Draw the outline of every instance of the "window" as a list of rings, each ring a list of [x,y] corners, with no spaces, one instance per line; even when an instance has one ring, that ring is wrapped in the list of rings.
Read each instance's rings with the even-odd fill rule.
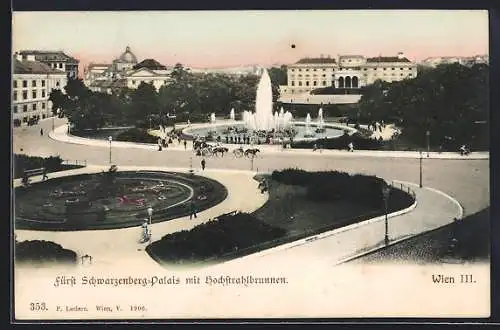
[[[13,83],[13,88],[17,88],[17,80],[14,80]]]
[[[59,63],[59,68],[63,68],[63,64],[61,63]]]
[[[18,107],[16,104],[13,108],[13,112],[16,113],[18,112]]]
[[[36,85],[36,80],[32,80],[32,87],[36,87],[37,83]]]
[[[291,69],[292,72],[296,71],[294,70],[296,69]]]
[[[383,68],[384,72],[386,69],[387,68]]]
[[[403,76],[403,73],[401,73],[400,76]]]
[[[313,71],[317,71],[316,67],[315,69],[314,67]]]
[[[45,90],[42,90],[42,98],[46,97],[45,96]]]
[[[23,117],[23,122],[26,123],[28,122],[28,117]]]
[[[44,114],[42,114],[42,118],[45,119],[46,117],[46,115]]]
[[[166,80],[164,80],[164,84],[168,84],[168,81]]]
[[[56,83],[56,87],[59,87],[60,86],[60,82],[58,80]]]
[[[303,71],[301,70],[303,69],[298,69],[299,72]]]
[[[34,91],[32,93],[32,98],[35,99],[37,98],[37,93],[38,92]]]
[[[295,86],[295,82],[293,81],[291,81],[291,86]]]
[[[301,78],[302,76],[303,75],[299,74],[298,77]]]
[[[26,100],[27,98],[27,92],[25,91],[23,91],[23,100]]]
[[[391,70],[395,70],[395,68],[391,68]]]
[[[35,103],[32,104],[32,109],[33,111],[37,110],[37,104]]]
[[[403,70],[403,68],[400,68],[400,70]]]
[[[306,81],[306,86],[309,86],[309,81]]]
[[[23,88],[26,88],[27,86],[27,81],[25,80],[23,80]]]
[[[26,105],[23,105],[23,112],[27,112],[28,110],[28,105],[24,104]]]
[[[326,71],[325,67],[324,69],[323,67],[322,71]]]
[[[323,74],[322,77],[326,77],[326,74]]]
[[[412,77],[413,75],[410,73],[408,76]]]
[[[17,92],[14,92],[13,95],[13,100],[16,101],[17,101]]]
[[[136,84],[136,81],[134,80],[131,81],[133,86],[134,85]]]
[[[45,109],[46,105],[44,101],[41,105],[42,109]]]
[[[326,86],[326,81],[323,81],[322,84],[324,86]]]
[[[365,71],[367,71],[367,68],[362,69]]]
[[[305,69],[305,71],[309,71],[309,69]]]
[[[348,62],[351,62],[351,59],[349,59]]]
[[[317,86],[317,81],[314,81],[313,84],[315,86]]]
[[[302,82],[300,81],[298,82],[299,86],[302,86]]]
[[[45,80],[42,80],[41,83],[42,83],[42,87],[45,87]]]

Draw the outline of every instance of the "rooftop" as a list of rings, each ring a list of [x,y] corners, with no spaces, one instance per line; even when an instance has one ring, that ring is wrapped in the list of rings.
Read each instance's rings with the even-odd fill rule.
[[[19,52],[19,54],[25,56],[30,55],[34,55],[36,60],[38,61],[51,62],[59,62],[63,61],[66,62],[79,63],[79,60],[76,59],[68,55],[67,55],[62,51],[49,51],[29,50],[23,50]]]
[[[303,58],[296,62],[296,64],[327,64],[336,63],[336,61],[334,58],[330,58],[326,57],[327,58]]]
[[[401,58],[397,57],[398,56],[388,57],[381,56],[377,57],[367,58],[366,62],[367,61],[369,63],[377,63],[396,62],[411,62],[410,60],[405,57]]]
[[[168,68],[157,61],[153,59],[146,59],[133,66],[133,69],[136,70],[142,68],[147,68],[153,70],[165,70]]]
[[[13,69],[14,74],[50,74],[48,73],[57,74],[65,74],[64,72],[50,68],[49,66],[41,62],[37,61],[28,61],[26,60],[20,61],[14,58]]]

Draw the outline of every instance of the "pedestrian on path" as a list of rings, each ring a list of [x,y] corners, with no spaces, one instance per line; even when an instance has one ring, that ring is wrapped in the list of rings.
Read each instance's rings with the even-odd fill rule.
[[[191,200],[190,203],[190,221],[194,215],[194,218],[197,218],[196,208],[196,204],[195,204],[194,200]]]
[[[47,173],[47,169],[45,168],[43,168],[43,172],[42,181],[48,179]]]
[[[184,142],[184,147],[186,151],[187,149],[187,140],[184,140],[183,144]]]
[[[41,128],[40,131],[40,135],[43,136],[43,128]]]
[[[205,169],[206,163],[205,159],[204,158],[201,160],[201,165],[203,171]]]
[[[354,150],[354,146],[352,142],[351,141],[348,145],[348,150],[351,152],[355,151]]]

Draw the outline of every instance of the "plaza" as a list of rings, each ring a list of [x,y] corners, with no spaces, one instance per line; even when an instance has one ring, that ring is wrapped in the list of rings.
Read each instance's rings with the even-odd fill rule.
[[[199,213],[198,218],[193,222],[186,221],[186,217],[151,225],[154,240],[178,230],[192,228],[197,224],[235,210],[251,212],[262,206],[267,200],[266,194],[257,194],[257,182],[251,178],[257,173],[269,173],[275,170],[296,167],[311,171],[328,169],[373,175],[383,178],[387,181],[403,184],[416,192],[416,205],[402,215],[391,218],[389,222],[393,243],[445,225],[489,206],[489,157],[487,153],[477,153],[466,158],[454,153],[432,153],[423,161],[423,188],[418,188],[419,170],[419,157],[417,152],[393,152],[379,152],[358,151],[350,153],[344,151],[326,150],[321,153],[314,153],[310,150],[284,150],[270,146],[254,159],[254,170],[250,170],[250,160],[231,156],[210,158],[205,171],[201,169],[191,147],[186,151],[182,145],[173,146],[162,153],[151,147],[124,142],[112,142],[112,162],[121,170],[152,170],[188,172],[191,167],[196,175],[203,175],[221,182],[228,190],[228,197],[220,204]],[[143,263],[149,267],[160,267],[142,250],[143,246],[137,242],[137,227],[97,231],[48,232],[16,229],[17,240],[41,239],[50,240],[74,250],[80,255],[89,254],[93,256],[95,266],[111,267],[114,262],[125,263]],[[319,256],[327,251],[330,262],[337,264],[363,253],[382,248],[383,219],[376,219],[362,226],[353,226],[360,229],[335,231],[318,235],[312,242],[305,239],[231,261],[240,263],[251,258],[253,264],[257,261],[267,264],[290,253],[294,255],[304,253],[303,263],[314,254]],[[37,156],[59,155],[65,160],[86,160],[87,168],[49,174],[51,178],[71,174],[99,172],[109,167],[109,145],[96,140],[79,138],[74,141],[64,133],[65,119],[56,119],[56,130],[41,138],[36,127],[15,128],[14,133],[14,150]],[[369,241],[356,239],[356,235],[363,235],[363,228],[371,233]],[[51,120],[43,120],[39,125],[50,132]],[[114,257],[115,252],[120,250],[120,258]]]

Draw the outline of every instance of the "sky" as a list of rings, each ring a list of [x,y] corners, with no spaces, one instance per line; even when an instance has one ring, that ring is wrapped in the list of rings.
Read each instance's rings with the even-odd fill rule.
[[[148,58],[153,58],[167,66],[177,63],[196,68],[213,68],[254,65],[291,64],[304,57],[336,56],[340,55],[395,56],[401,51],[411,60],[418,61],[434,56],[467,56],[489,53],[488,11],[481,10],[290,10],[286,11],[190,11],[98,12],[94,11],[68,12],[13,12],[12,52],[25,49],[48,50],[61,50],[81,61],[81,68],[89,63],[109,63],[129,46],[139,61]]]

